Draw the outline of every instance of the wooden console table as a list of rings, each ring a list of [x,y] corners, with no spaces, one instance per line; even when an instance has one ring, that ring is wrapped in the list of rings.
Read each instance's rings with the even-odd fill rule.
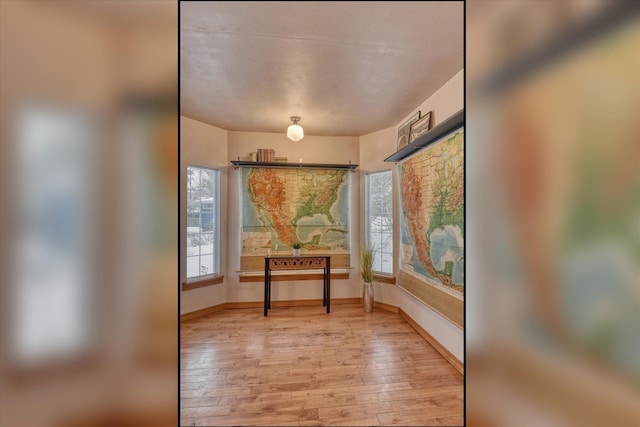
[[[330,314],[330,256],[322,256],[304,255],[299,257],[289,256],[277,256],[265,257],[264,306],[264,316],[267,316],[268,311],[271,307],[271,272],[275,270],[296,270],[323,269],[323,306],[326,306],[326,312]]]

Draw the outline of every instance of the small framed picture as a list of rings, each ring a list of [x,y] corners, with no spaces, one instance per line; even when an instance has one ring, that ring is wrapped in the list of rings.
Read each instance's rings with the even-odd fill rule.
[[[408,143],[411,143],[430,129],[431,115],[431,110],[418,120],[411,124],[410,129]]]
[[[420,117],[420,111],[418,111],[406,121],[400,125],[398,129],[397,151],[409,144],[410,129],[412,124],[417,121]]]

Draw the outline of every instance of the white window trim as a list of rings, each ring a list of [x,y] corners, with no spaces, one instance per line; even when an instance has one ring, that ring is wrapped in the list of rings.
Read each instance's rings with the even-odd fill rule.
[[[223,277],[220,268],[220,236],[221,234],[220,227],[220,169],[209,166],[190,163],[186,165],[185,174],[185,181],[187,184],[185,200],[188,205],[188,172],[189,168],[206,169],[215,173],[215,182],[213,192],[213,197],[215,201],[214,218],[213,252],[214,252],[213,266],[214,272],[204,275],[188,277],[187,265],[188,261],[186,237],[188,233],[186,229],[188,226],[188,210],[185,204],[185,223],[184,227],[185,235],[185,250],[184,254],[185,268],[185,284],[191,284],[203,281],[208,281],[219,277]]]
[[[371,245],[370,212],[370,190],[371,176],[374,175],[384,173],[390,173],[392,181],[392,188],[390,196],[391,198],[391,207],[392,205],[391,214],[392,219],[395,223],[395,218],[393,216],[393,169],[383,169],[385,170],[380,170],[368,172],[365,175],[365,237],[364,242]],[[394,277],[395,259],[396,254],[392,246],[392,263],[391,272],[384,272],[375,270],[373,271],[375,275],[383,276]],[[391,231],[392,235],[392,243],[394,236],[394,230],[393,226]]]

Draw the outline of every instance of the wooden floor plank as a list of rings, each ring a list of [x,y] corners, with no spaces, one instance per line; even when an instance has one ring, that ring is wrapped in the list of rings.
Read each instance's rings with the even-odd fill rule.
[[[374,416],[370,416],[365,418],[360,418],[344,417],[329,419],[325,420],[323,425],[330,426],[376,426],[380,425],[378,419]]]
[[[181,425],[395,425],[463,425],[463,377],[398,314],[379,310],[366,314],[358,303],[332,306],[332,312],[328,314],[320,307],[276,307],[264,318],[262,308],[227,309],[181,323],[180,360],[180,380]]]
[[[190,408],[197,407],[210,406],[217,405],[221,398],[219,397],[205,397],[201,398],[184,398],[180,399],[180,408]]]

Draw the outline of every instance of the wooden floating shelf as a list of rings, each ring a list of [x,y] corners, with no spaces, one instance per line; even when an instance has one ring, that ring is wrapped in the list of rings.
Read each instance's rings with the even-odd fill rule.
[[[464,125],[465,119],[464,109],[460,111],[419,137],[414,141],[388,157],[383,161],[388,162],[397,162],[404,159],[427,146],[456,129]]]
[[[235,168],[242,167],[256,167],[279,168],[288,168],[311,169],[329,169],[354,170],[359,166],[356,164],[333,164],[311,163],[297,163],[275,162],[264,162],[242,161],[239,160],[235,161],[231,161]]]

